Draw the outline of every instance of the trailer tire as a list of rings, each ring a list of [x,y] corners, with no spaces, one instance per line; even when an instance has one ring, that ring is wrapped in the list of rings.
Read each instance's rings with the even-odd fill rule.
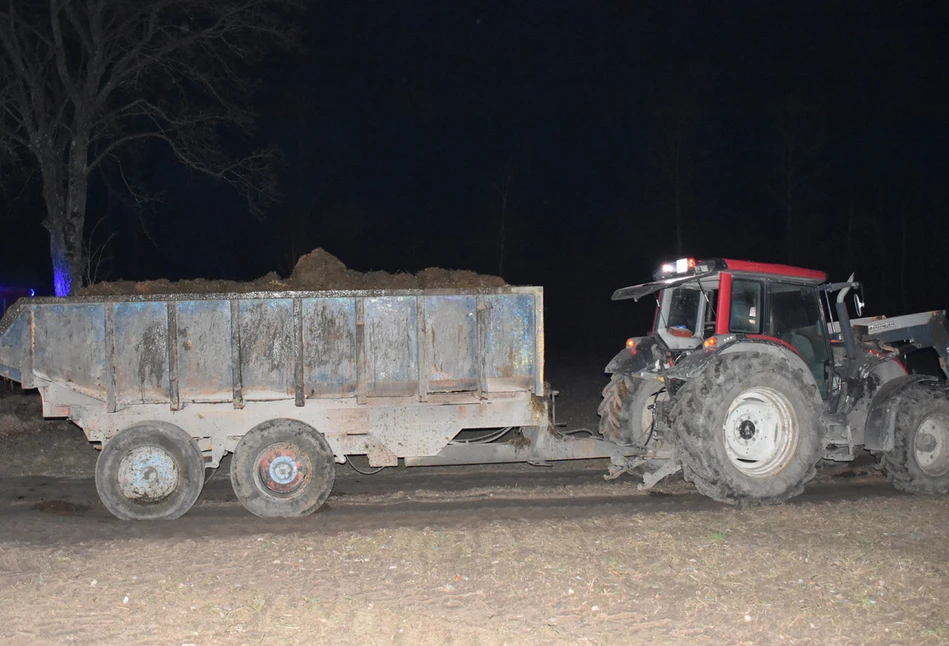
[[[924,382],[909,386],[897,395],[894,440],[894,449],[881,454],[881,465],[889,481],[897,488],[904,491],[923,494],[949,494],[949,399],[945,385]]]
[[[333,452],[323,435],[311,427],[299,421],[287,419],[275,419],[261,423],[243,436],[235,450],[231,465],[231,481],[235,494],[247,510],[260,517],[298,517],[312,514],[325,502],[332,490],[335,480],[335,460]]]
[[[821,400],[812,379],[804,375],[805,367],[791,364],[781,356],[753,351],[740,351],[721,356],[702,373],[680,388],[674,412],[674,436],[677,458],[681,462],[685,479],[692,482],[701,493],[720,502],[743,505],[761,505],[778,504],[802,492],[805,484],[816,475],[816,466],[822,456],[823,444],[820,422]]]
[[[191,436],[182,429],[164,422],[147,422],[123,430],[105,443],[96,463],[95,481],[100,500],[111,513],[122,520],[171,520],[182,516],[194,505],[204,486],[204,462],[201,451]]]
[[[602,400],[598,407],[600,435],[607,440],[621,445],[645,447],[652,429],[653,417],[651,408],[664,390],[664,384],[657,380],[650,380],[627,376],[622,374],[613,374],[610,383],[602,390]]]

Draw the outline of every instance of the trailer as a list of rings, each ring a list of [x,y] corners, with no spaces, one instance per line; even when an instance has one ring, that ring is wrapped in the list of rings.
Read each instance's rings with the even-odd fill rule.
[[[173,519],[187,512],[201,494],[206,470],[218,467],[225,455],[232,454],[230,473],[235,494],[248,510],[261,517],[308,515],[320,507],[332,491],[336,465],[363,454],[374,467],[506,462],[544,463],[556,459],[610,458],[616,468],[625,467],[632,449],[599,439],[561,435],[550,422],[551,393],[544,381],[543,291],[538,287],[507,287],[475,290],[393,290],[56,298],[18,300],[0,320],[0,375],[41,392],[43,416],[71,419],[100,450],[95,481],[102,503],[119,519]]]

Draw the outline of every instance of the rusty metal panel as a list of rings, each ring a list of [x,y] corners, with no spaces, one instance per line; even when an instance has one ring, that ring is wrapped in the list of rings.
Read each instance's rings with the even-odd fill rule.
[[[484,296],[485,308],[483,315],[485,319],[484,368],[487,390],[497,392],[504,391],[531,390],[534,386],[537,363],[536,353],[537,349],[534,294],[488,294]]]
[[[284,398],[293,393],[293,355],[292,351],[293,303],[292,299],[254,299],[240,301],[240,374],[242,381],[242,395],[244,400]]]
[[[179,395],[182,402],[231,402],[233,397],[231,355],[230,304],[225,300],[209,300],[205,301],[181,301],[177,303],[177,337],[179,384]]]
[[[305,389],[307,397],[331,397],[354,394],[356,389],[356,325],[355,298],[308,298],[303,301],[303,356]]]
[[[35,341],[34,370],[38,377],[66,386],[78,393],[105,400],[105,315],[103,303],[88,304],[58,304],[35,306]]]
[[[365,321],[368,367],[368,396],[392,396],[417,395],[418,363],[418,322],[415,296],[385,296],[365,299]]]
[[[440,295],[425,297],[425,356],[429,364],[427,375],[429,392],[475,391],[478,387],[478,351],[476,307],[478,299],[473,295]]]
[[[25,355],[30,351],[28,323],[30,316],[30,308],[15,305],[6,311],[0,322],[0,376],[20,382],[22,373],[21,368]]]
[[[116,387],[116,399],[119,404],[168,402],[168,360],[166,306],[163,302],[129,302],[114,304],[114,376]]]

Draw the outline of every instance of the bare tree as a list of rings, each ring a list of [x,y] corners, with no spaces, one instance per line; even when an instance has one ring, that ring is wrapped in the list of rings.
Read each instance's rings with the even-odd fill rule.
[[[138,146],[149,141],[162,143],[188,168],[230,185],[247,199],[252,210],[264,209],[276,196],[271,165],[274,149],[263,149],[240,155],[230,143],[231,135],[250,133],[254,117],[246,105],[255,86],[248,69],[274,49],[297,42],[289,19],[304,0],[0,0],[0,162],[35,166],[40,172],[45,210],[44,226],[49,232],[56,294],[69,295],[89,274],[84,232],[90,175],[108,166],[125,182],[125,168]]]

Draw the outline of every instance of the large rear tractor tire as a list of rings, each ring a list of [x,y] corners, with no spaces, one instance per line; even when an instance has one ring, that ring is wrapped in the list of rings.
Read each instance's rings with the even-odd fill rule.
[[[753,351],[724,354],[699,375],[680,389],[674,413],[674,434],[677,457],[683,467],[683,474],[703,495],[727,504],[757,505],[778,504],[802,492],[805,484],[814,477],[823,449],[820,421],[821,399],[804,366],[791,364],[780,356]]]
[[[653,431],[654,417],[653,411],[656,401],[665,396],[664,387],[661,381],[642,379],[613,373],[610,383],[602,391],[602,400],[598,408],[598,413],[600,417],[599,432],[604,439],[621,445],[645,447]]]
[[[894,448],[881,456],[881,465],[888,479],[897,488],[908,492],[926,494],[949,494],[949,393],[944,385],[936,383],[919,383],[911,386],[897,395]]]
[[[247,510],[260,517],[297,517],[311,514],[325,502],[332,490],[335,480],[335,459],[331,448],[322,434],[302,422],[286,419],[274,419],[260,424],[244,435],[235,450],[231,465],[231,479],[234,492]]]
[[[112,514],[123,520],[165,520],[176,519],[188,511],[196,501],[204,485],[204,463],[201,451],[190,435],[176,426],[161,422],[148,422],[125,429],[106,442],[97,460],[95,482],[101,501]]]

